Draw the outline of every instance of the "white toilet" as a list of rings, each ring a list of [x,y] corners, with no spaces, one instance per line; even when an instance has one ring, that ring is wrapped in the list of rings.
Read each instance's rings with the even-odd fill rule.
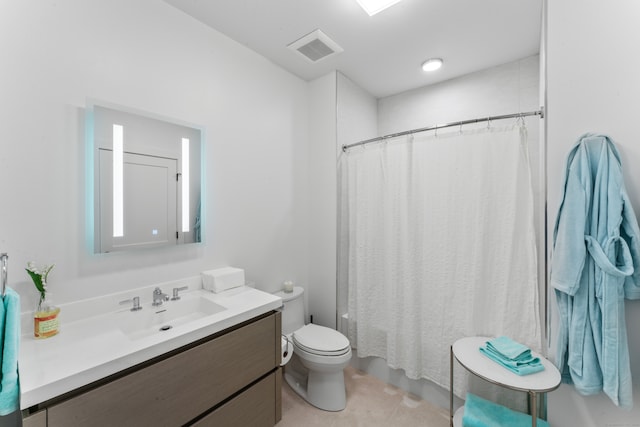
[[[275,294],[283,299],[282,324],[282,332],[293,347],[293,358],[285,365],[284,374],[285,380],[301,397],[314,406],[327,411],[339,411],[344,409],[346,405],[346,395],[343,370],[348,364],[352,356],[350,344],[347,338],[339,332],[330,328],[313,324],[304,325],[304,289],[300,287],[295,287],[292,293],[281,291]]]

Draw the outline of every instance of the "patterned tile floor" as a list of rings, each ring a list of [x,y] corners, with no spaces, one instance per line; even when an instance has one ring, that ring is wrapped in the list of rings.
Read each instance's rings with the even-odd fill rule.
[[[312,427],[356,427],[360,426],[373,427],[405,427],[421,426],[430,427],[449,427],[449,415],[447,411],[402,390],[396,387],[385,383],[372,376],[349,366],[345,370],[345,380],[347,396],[347,405],[345,410],[338,412],[329,412],[320,410],[307,403],[300,397],[283,380],[282,393],[282,419],[275,427],[295,427],[299,426]]]

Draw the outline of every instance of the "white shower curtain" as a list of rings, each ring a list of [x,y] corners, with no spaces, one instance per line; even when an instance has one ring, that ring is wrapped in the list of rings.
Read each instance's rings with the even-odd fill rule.
[[[539,317],[535,237],[533,225],[533,199],[524,127],[508,127],[403,137],[349,150],[341,158],[340,175],[343,195],[341,205],[342,258],[348,290],[349,337],[360,357],[373,356],[384,358],[390,367],[402,369],[410,379],[424,378],[449,388],[449,347],[457,338],[479,335],[506,335],[539,351],[541,338]]]

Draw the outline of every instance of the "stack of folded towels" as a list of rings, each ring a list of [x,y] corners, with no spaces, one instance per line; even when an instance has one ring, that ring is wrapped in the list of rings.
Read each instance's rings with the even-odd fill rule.
[[[481,398],[471,393],[467,393],[464,409],[462,424],[465,427],[494,427],[498,426],[511,427],[528,427],[532,425],[531,416],[523,413],[518,412]],[[537,421],[537,426],[542,427],[550,427],[547,422],[538,418]]]
[[[526,375],[536,373],[545,369],[539,358],[533,356],[530,349],[524,345],[514,341],[508,337],[502,336],[487,341],[484,346],[479,348],[480,352],[507,369],[518,375]]]

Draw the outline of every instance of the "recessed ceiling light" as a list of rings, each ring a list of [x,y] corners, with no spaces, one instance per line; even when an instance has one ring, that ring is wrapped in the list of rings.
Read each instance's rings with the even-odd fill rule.
[[[443,62],[444,61],[440,58],[432,58],[425,61],[422,65],[422,69],[427,72],[432,71],[434,71],[438,69],[442,66]]]
[[[381,11],[399,2],[401,0],[356,0],[363,9],[371,16],[372,16]]]

